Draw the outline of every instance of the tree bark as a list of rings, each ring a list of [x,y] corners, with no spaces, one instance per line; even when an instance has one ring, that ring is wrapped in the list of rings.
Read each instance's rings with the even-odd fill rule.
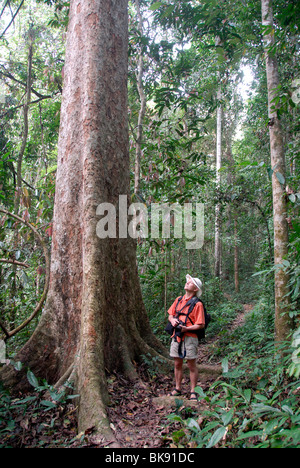
[[[22,142],[20,150],[18,157],[16,174],[17,178],[16,190],[14,204],[14,210],[16,215],[18,215],[20,203],[20,199],[22,190],[22,164],[25,151],[27,143],[28,135],[28,130],[29,124],[28,119],[29,107],[31,99],[31,92],[32,72],[33,50],[33,31],[29,29],[28,38],[29,43],[28,54],[27,79],[26,89],[26,93],[25,102],[23,107],[24,123]]]
[[[288,256],[288,237],[287,210],[284,183],[286,172],[283,133],[280,121],[277,115],[277,106],[274,100],[276,96],[280,85],[277,60],[275,47],[272,0],[262,0],[262,24],[265,29],[264,34],[264,45],[266,65],[268,96],[269,125],[270,143],[271,163],[273,172],[272,179],[274,234],[274,261],[276,269],[275,272],[275,332],[277,341],[285,340],[290,332],[291,328],[291,322],[288,314],[290,306],[290,299],[288,283],[288,275],[280,265]]]
[[[134,190],[135,194],[138,194],[140,189],[140,182],[141,164],[142,150],[143,128],[144,119],[146,111],[146,98],[144,90],[143,81],[144,70],[143,57],[143,48],[141,43],[139,48],[138,65],[136,74],[137,80],[137,86],[140,99],[140,107],[138,119],[136,147],[135,170],[135,181]],[[135,0],[137,10],[138,26],[141,37],[142,39],[143,33],[143,20],[140,5],[140,0]]]
[[[32,337],[20,352],[17,359],[25,363],[34,373],[54,383],[72,371],[75,381],[75,390],[80,396],[78,416],[79,432],[93,428],[95,435],[109,441],[113,439],[106,413],[108,396],[105,373],[113,371],[123,372],[129,378],[137,378],[136,363],[143,354],[166,355],[166,350],[152,333],[142,298],[136,264],[136,243],[130,237],[101,239],[96,235],[97,217],[96,212],[98,205],[105,202],[113,204],[118,211],[119,195],[126,195],[129,204],[130,170],[129,161],[127,83],[128,53],[128,0],[99,0],[91,1],[71,0],[66,52],[65,75],[62,104],[53,228],[50,281],[48,297],[39,325]],[[18,385],[18,375],[7,369],[1,377],[11,384]],[[117,227],[122,223],[117,218]]]
[[[220,102],[221,98],[221,88],[219,88],[217,96],[218,102],[219,100],[217,111],[217,126],[216,159],[216,183],[217,193],[220,187],[221,175],[220,171],[221,167],[222,149],[222,107]],[[218,200],[215,210],[215,276],[220,278],[221,274],[221,237],[220,233],[221,229],[221,206]]]
[[[239,257],[238,236],[238,215],[236,210],[235,209],[234,216],[234,272],[235,290],[238,294],[239,290]]]

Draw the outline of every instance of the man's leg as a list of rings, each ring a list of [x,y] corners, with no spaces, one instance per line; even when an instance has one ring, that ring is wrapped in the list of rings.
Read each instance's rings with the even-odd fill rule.
[[[174,358],[174,363],[175,379],[176,389],[181,391],[182,380],[183,376],[183,359],[179,358]]]
[[[191,360],[187,360],[187,363],[189,368],[190,374],[190,379],[191,393],[194,392],[196,385],[197,387],[198,377],[198,369],[196,361],[196,359],[189,359]]]

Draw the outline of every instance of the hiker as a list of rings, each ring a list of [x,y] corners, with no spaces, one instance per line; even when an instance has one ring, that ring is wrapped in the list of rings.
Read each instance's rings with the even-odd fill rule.
[[[202,302],[194,300],[195,297],[199,298],[202,293],[202,282],[197,278],[193,278],[186,274],[185,295],[176,299],[168,311],[169,315],[169,321],[174,329],[170,349],[170,355],[174,360],[175,388],[170,394],[170,396],[177,396],[181,395],[181,389],[183,374],[183,359],[186,358],[188,367],[190,372],[190,400],[197,400],[197,393],[194,391],[197,384],[198,376],[197,360],[198,342],[196,331],[205,327],[205,321],[204,308]],[[190,306],[191,301],[196,302],[187,319],[186,314]]]

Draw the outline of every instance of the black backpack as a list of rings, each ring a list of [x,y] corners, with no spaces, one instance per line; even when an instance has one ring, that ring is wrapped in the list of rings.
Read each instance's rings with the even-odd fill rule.
[[[189,316],[197,303],[201,302],[203,306],[205,319],[205,327],[196,331],[195,332],[199,340],[204,339],[205,337],[205,331],[207,328],[211,320],[211,315],[207,313],[206,307],[205,306],[203,302],[198,298],[196,296],[192,297],[182,309],[178,311],[177,308],[183,297],[182,295],[178,300],[177,304],[176,305],[176,318],[178,318],[180,314],[181,315],[185,315],[185,322],[182,324],[186,326],[187,320],[188,318],[192,324],[193,325],[194,324]],[[165,330],[168,333],[172,335],[174,331],[174,329],[172,326],[170,322],[169,322]],[[188,306],[189,306],[187,314],[182,311]]]

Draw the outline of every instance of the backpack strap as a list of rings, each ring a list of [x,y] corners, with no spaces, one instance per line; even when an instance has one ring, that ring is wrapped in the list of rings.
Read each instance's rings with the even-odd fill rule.
[[[183,296],[178,299],[178,301],[175,310],[177,318],[178,318],[179,315],[184,315],[188,316],[192,311],[195,305],[199,300],[197,297],[192,297],[185,305],[182,309],[178,310],[178,306],[181,301],[183,297]],[[190,306],[187,313],[184,313],[183,310],[188,307],[189,306]]]
[[[193,310],[195,306],[198,302],[202,302],[195,296],[191,298],[181,310],[177,311],[178,306],[182,299],[182,297],[180,297],[177,303],[175,311],[176,311],[176,317],[177,319],[180,315],[184,315],[185,316],[185,320],[184,325],[186,326],[188,318],[192,324],[193,325],[194,324],[190,317],[190,315]],[[182,311],[189,306],[188,310],[186,313]]]

